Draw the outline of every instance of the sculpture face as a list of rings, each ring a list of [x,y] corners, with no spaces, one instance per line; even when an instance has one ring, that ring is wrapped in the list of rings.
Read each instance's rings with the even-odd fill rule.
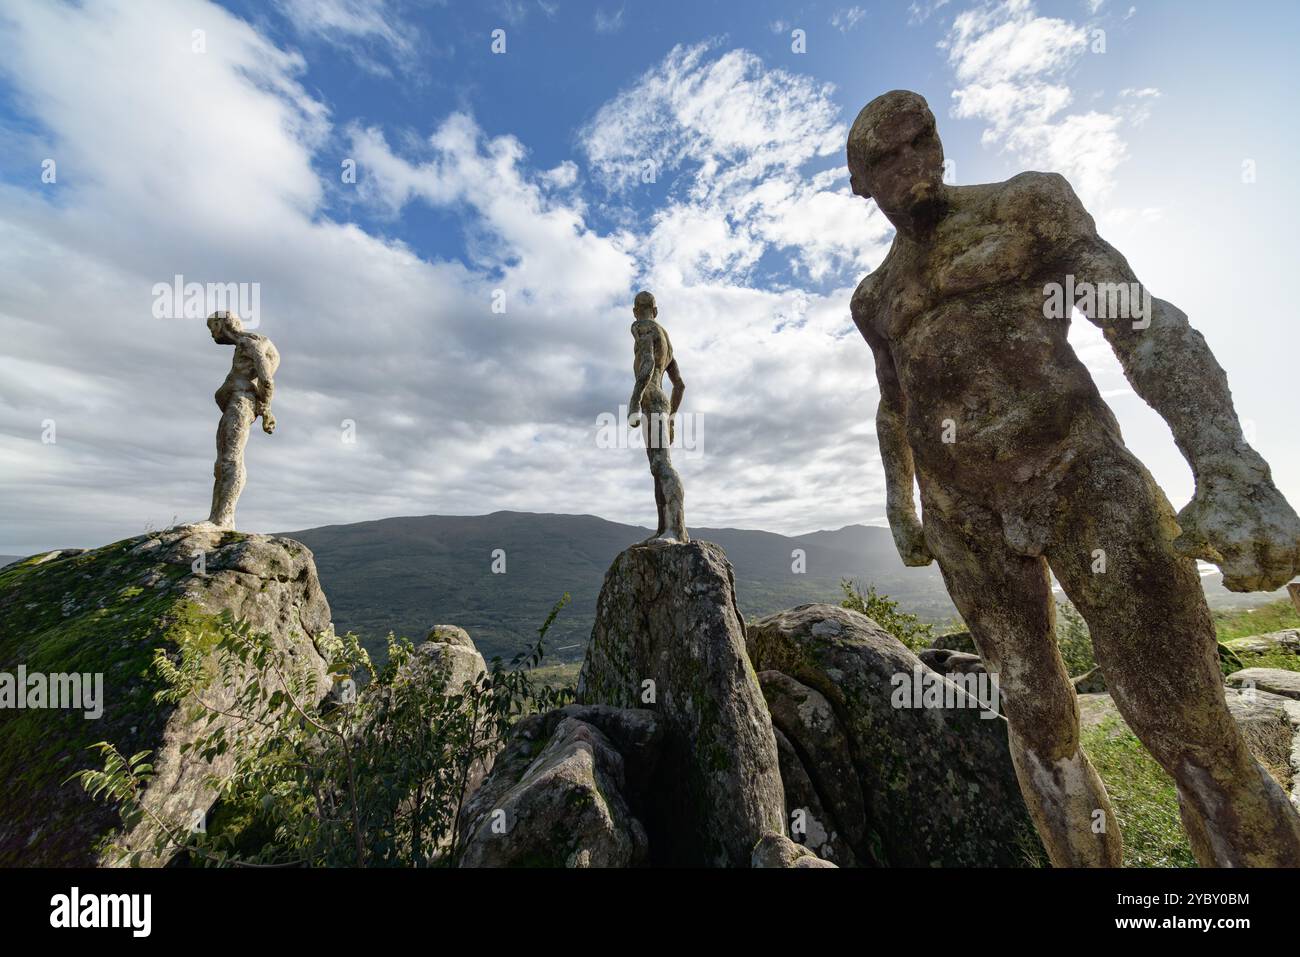
[[[233,313],[225,312],[216,312],[207,318],[207,325],[214,342],[221,344],[235,344],[238,333],[242,332],[242,323]]]
[[[847,149],[851,188],[856,195],[875,199],[882,211],[897,225],[926,220],[943,200],[943,149],[936,130],[935,119],[923,97],[906,91],[895,91],[876,98],[860,112],[850,132]]]

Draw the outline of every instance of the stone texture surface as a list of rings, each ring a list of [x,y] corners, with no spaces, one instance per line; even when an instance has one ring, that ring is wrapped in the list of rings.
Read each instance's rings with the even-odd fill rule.
[[[757,669],[784,673],[823,695],[844,730],[870,823],[878,836],[881,863],[898,866],[1016,866],[1030,863],[1038,851],[1034,830],[1024,806],[1009,754],[1004,720],[981,718],[978,708],[893,708],[893,677],[923,666],[903,645],[864,615],[827,604],[812,604],[767,616],[748,624],[748,650]]]
[[[1281,669],[1256,667],[1241,670],[1228,676],[1225,683],[1230,687],[1241,689],[1251,687],[1256,689],[1300,701],[1300,672],[1287,671]]]
[[[572,705],[549,713],[526,717],[516,727],[487,778],[467,802],[462,826],[462,867],[534,866],[555,867],[620,867],[641,865],[647,858],[648,840],[645,828],[633,809],[652,779],[659,757],[661,734],[655,715],[649,711]]]
[[[804,807],[814,810],[822,837],[810,823],[805,843],[821,856],[850,867],[860,857],[864,863],[871,859],[871,841],[861,784],[854,768],[849,739],[829,702],[821,693],[780,672],[771,670],[759,673],[760,685],[777,731],[787,809],[787,827],[795,838],[791,824],[791,810]]]
[[[808,848],[794,842],[782,834],[770,833],[763,836],[751,851],[751,867],[772,869],[779,868],[836,868],[836,864],[819,858]]]
[[[856,865],[856,857],[833,817],[826,809],[796,748],[780,729],[776,727],[775,732],[785,800],[786,822],[792,840],[814,852],[818,857],[835,862],[837,866],[851,867]]]
[[[684,545],[655,543],[633,546],[618,556],[606,575],[597,606],[597,620],[579,679],[578,701],[653,709],[664,729],[661,784],[653,789],[647,826],[656,837],[655,862],[721,866],[746,866],[755,842],[767,831],[783,833],[784,804],[776,743],[766,705],[745,651],[744,622],[735,600],[733,571],[719,546],[699,541]]]
[[[1276,632],[1266,633],[1229,640],[1227,646],[1238,653],[1257,654],[1266,654],[1280,652],[1300,654],[1300,629],[1285,629]]]
[[[933,649],[941,649],[975,655],[979,654],[972,636],[968,630],[959,631],[934,637],[931,641],[929,647]]]
[[[187,822],[211,808],[216,794],[207,779],[230,772],[233,760],[228,754],[208,763],[179,749],[198,732],[186,710],[154,703],[153,694],[161,685],[150,669],[154,649],[171,645],[173,630],[202,624],[225,612],[274,637],[275,642],[315,677],[320,700],[331,684],[314,639],[331,629],[330,612],[309,549],[289,539],[220,531],[207,524],[170,529],[85,552],[62,552],[47,560],[17,563],[0,574],[0,670],[11,671],[22,662],[31,670],[104,673],[104,714],[100,720],[84,720],[80,712],[30,711],[0,724],[0,772],[7,784],[0,792],[0,865],[87,865],[106,864],[92,848],[95,841],[121,824],[114,810],[85,796],[79,782],[66,780],[77,770],[102,764],[87,745],[107,739],[127,755],[149,749],[155,773],[145,792],[145,804],[169,820]],[[146,850],[155,832],[149,818],[118,840],[129,848]],[[216,687],[207,696],[216,708],[229,705],[234,695]],[[145,853],[142,864],[164,863]]]
[[[959,652],[943,649],[928,648],[917,653],[917,657],[931,669],[941,674],[983,674],[987,671],[978,654]]]

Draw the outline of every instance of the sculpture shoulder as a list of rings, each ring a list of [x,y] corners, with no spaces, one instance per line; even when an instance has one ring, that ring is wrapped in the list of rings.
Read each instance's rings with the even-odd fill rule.
[[[886,293],[890,266],[894,257],[893,246],[880,265],[860,281],[851,297],[850,310],[854,321],[861,327],[863,323],[872,321],[879,311],[880,305]]]
[[[240,337],[238,349],[250,358],[260,357],[269,364],[277,365],[279,360],[278,351],[269,338],[258,334],[247,333]]]
[[[1082,233],[1095,234],[1095,223],[1066,178],[1058,173],[1030,171],[1019,174],[998,185],[992,196],[994,218],[1007,222],[1030,223],[1038,232],[1051,236],[1076,236]]]
[[[658,323],[653,320],[647,319],[638,319],[631,324],[630,331],[632,335],[635,339],[640,340],[646,337],[663,337],[664,335],[662,328]]]

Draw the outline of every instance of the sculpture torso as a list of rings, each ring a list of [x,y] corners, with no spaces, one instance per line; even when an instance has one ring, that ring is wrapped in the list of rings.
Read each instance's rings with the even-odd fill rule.
[[[273,376],[279,364],[278,352],[268,338],[255,334],[241,333],[235,346],[231,369],[223,383],[214,396],[217,405],[224,411],[234,397],[245,397],[256,401],[258,381],[258,358],[262,360],[269,376]]]
[[[639,370],[642,360],[643,339],[648,338],[653,347],[653,369],[641,399],[641,412],[664,411],[668,404],[668,398],[662,389],[662,380],[666,370],[673,360],[672,346],[666,332],[660,324],[650,319],[638,319],[631,325],[631,332],[635,340],[633,369],[635,375]]]
[[[852,297],[852,314],[866,338],[884,340],[891,352],[905,408],[909,443],[921,472],[976,489],[987,489],[990,483],[1024,482],[1062,462],[1083,440],[1119,441],[1119,429],[1086,369],[1067,342],[1068,320],[1044,318],[1044,283],[1063,282],[1071,244],[1085,231],[1093,232],[1092,220],[1076,205],[1064,180],[1052,174],[1026,173],[1000,184],[949,188],[950,209],[922,243],[899,232],[882,266],[863,280]]]

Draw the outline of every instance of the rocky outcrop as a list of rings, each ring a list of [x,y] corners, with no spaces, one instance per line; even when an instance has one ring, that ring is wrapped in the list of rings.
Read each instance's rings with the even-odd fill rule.
[[[1300,700],[1300,672],[1271,668],[1252,667],[1241,670],[1228,676],[1225,683],[1230,687],[1240,689],[1255,689],[1295,700]]]
[[[1224,644],[1233,651],[1239,654],[1268,654],[1280,652],[1300,655],[1300,629],[1285,629],[1280,631],[1255,635],[1228,640]]]
[[[776,729],[786,805],[787,828],[794,839],[820,856],[844,867],[857,863],[853,848],[868,848],[872,845],[861,786],[853,764],[848,738],[829,702],[819,692],[778,671],[762,671],[758,677]]]
[[[469,799],[463,817],[461,867],[627,867],[645,863],[648,852],[647,830],[633,809],[650,786],[659,757],[662,734],[652,711],[572,705],[546,714],[527,717],[517,725],[486,780]]]
[[[154,772],[145,791],[144,804],[170,822],[195,822],[204,816],[216,798],[209,779],[230,772],[234,756],[221,754],[210,763],[180,750],[201,731],[189,711],[153,701],[162,683],[150,667],[155,648],[168,648],[181,631],[211,627],[223,612],[270,636],[315,682],[318,701],[330,685],[314,639],[330,630],[330,613],[309,549],[292,540],[218,530],[201,525],[183,526],[86,551],[65,550],[14,564],[0,572],[0,672],[12,674],[22,665],[27,674],[102,676],[102,715],[87,719],[84,709],[46,708],[11,712],[0,729],[0,865],[59,866],[104,864],[95,843],[122,825],[115,810],[89,798],[71,774],[103,763],[88,746],[105,739],[127,755],[150,750]],[[149,852],[155,831],[148,816],[116,841],[143,854],[142,864],[164,863]],[[212,687],[208,703],[218,708],[231,704],[234,690]],[[257,729],[243,726],[240,735],[257,735]]]
[[[753,849],[751,857],[751,867],[756,868],[836,868],[837,864],[821,859],[807,847],[796,843],[784,835],[772,833],[763,836]]]
[[[982,674],[987,672],[981,658],[975,654],[942,649],[927,648],[917,653],[917,657],[930,668],[940,674]]]
[[[776,741],[758,681],[746,655],[744,622],[735,600],[733,571],[719,546],[699,541],[683,544],[659,542],[633,546],[618,556],[606,575],[597,606],[597,619],[578,683],[579,702],[653,710],[664,730],[659,784],[650,790],[647,826],[654,838],[652,850],[656,863],[747,867],[755,843],[766,832],[783,833],[784,802]]]
[[[952,652],[959,652],[972,655],[978,655],[978,650],[971,634],[967,629],[933,637],[928,647],[932,649],[946,650]]]
[[[858,819],[853,797],[860,793],[866,821],[851,849],[859,861],[901,866],[1014,866],[1036,862],[1039,843],[1024,805],[1009,754],[1005,719],[987,712],[955,686],[946,694],[953,707],[894,707],[898,680],[912,681],[918,673],[930,673],[939,683],[946,680],[929,670],[907,648],[865,616],[830,604],[806,605],[753,621],[748,626],[748,651],[759,673],[777,672],[818,694],[826,705],[806,696],[807,728],[788,719],[789,686],[767,677],[763,688],[781,692],[769,698],[777,724],[798,752],[828,814],[841,825],[841,833],[851,833],[845,821]],[[844,746],[818,753],[823,737],[814,730],[813,716],[827,707],[835,720],[817,718],[818,724],[842,728]],[[856,777],[856,790],[844,779],[846,773]],[[848,761],[831,753],[847,750]]]

